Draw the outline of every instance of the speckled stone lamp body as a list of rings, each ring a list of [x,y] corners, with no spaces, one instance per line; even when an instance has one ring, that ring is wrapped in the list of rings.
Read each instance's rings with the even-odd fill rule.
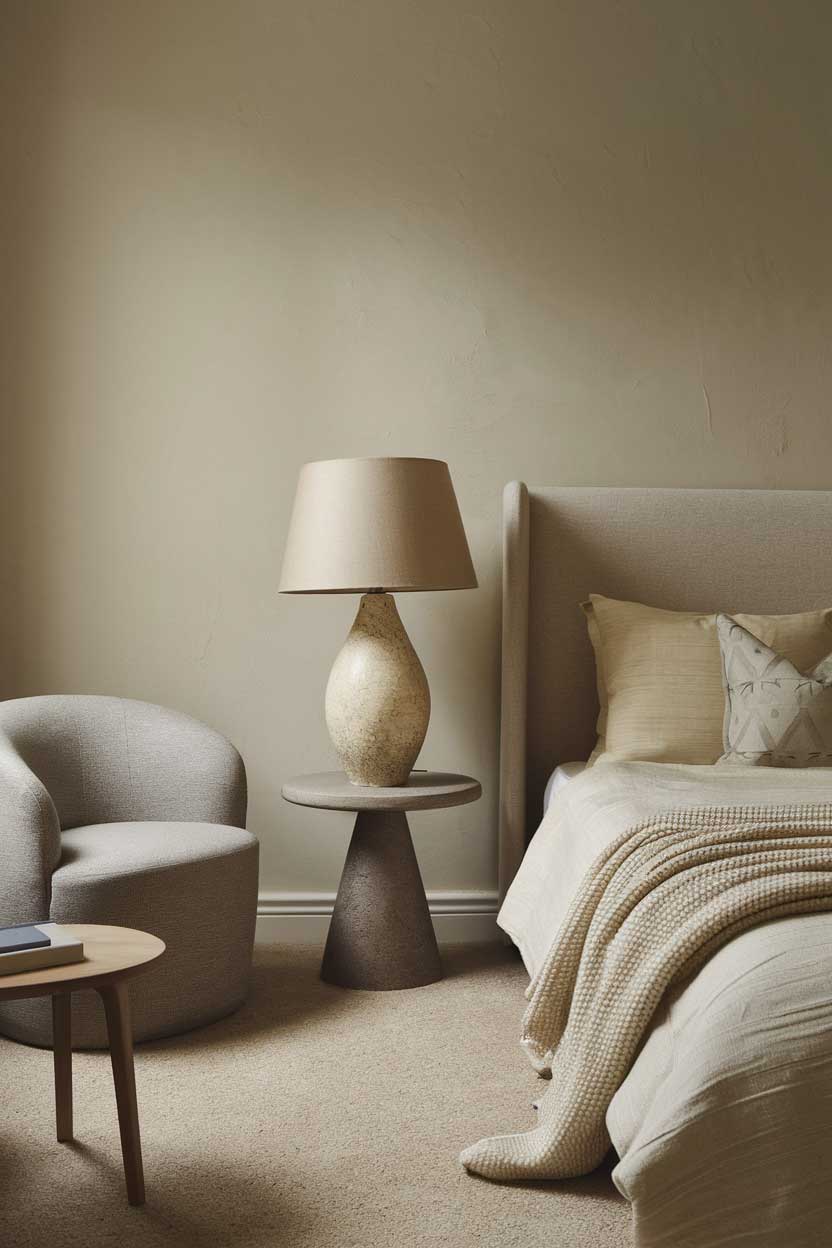
[[[362,596],[355,622],[333,666],[327,687],[325,709],[328,730],[346,775],[354,785],[392,787],[406,784],[426,735],[430,714],[430,693],[425,673],[402,623],[392,594],[368,593]]]

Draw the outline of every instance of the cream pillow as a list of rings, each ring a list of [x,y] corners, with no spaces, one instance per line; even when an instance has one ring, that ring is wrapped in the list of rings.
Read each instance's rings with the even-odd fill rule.
[[[583,606],[595,654],[599,701],[598,742],[589,762],[595,762],[602,754],[633,760],[714,764],[723,754],[724,695],[715,614],[675,612],[593,595]],[[803,671],[813,668],[832,648],[832,608],[825,610],[782,616],[732,615],[738,623]]]
[[[803,671],[740,625],[732,617],[720,614],[717,618],[717,631],[721,651],[725,698],[724,729],[724,753],[719,762],[755,766],[796,767],[832,767],[832,652],[811,670]]]

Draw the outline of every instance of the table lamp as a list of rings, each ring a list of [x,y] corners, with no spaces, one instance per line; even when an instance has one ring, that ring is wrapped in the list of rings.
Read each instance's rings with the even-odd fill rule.
[[[398,614],[393,592],[475,588],[477,583],[447,463],[432,459],[380,457],[309,462],[301,469],[289,530],[279,588],[280,593],[362,593],[355,622],[332,668],[326,691],[325,708],[327,728],[348,779],[357,786],[393,787],[405,785],[424,741],[430,717],[430,694],[425,673]]]

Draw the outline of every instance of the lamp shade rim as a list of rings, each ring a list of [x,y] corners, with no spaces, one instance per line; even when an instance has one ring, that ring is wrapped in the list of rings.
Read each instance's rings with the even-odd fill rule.
[[[334,457],[307,461],[304,465],[304,469],[326,464],[345,464],[353,465],[371,463],[385,464],[408,463],[418,463],[437,464],[447,467],[447,462],[434,457],[420,456],[358,456],[354,457]]]
[[[418,584],[377,585],[316,587],[312,588],[284,586],[282,583],[278,588],[279,593],[289,595],[338,594],[396,593],[413,592],[442,592],[456,590],[475,589],[479,587],[476,577],[470,581],[454,583]]]

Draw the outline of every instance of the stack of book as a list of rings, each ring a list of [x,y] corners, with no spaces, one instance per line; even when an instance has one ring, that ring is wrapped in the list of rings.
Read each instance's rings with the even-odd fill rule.
[[[85,958],[83,944],[69,929],[52,922],[0,927],[0,976],[42,969],[54,966],[81,961]]]

